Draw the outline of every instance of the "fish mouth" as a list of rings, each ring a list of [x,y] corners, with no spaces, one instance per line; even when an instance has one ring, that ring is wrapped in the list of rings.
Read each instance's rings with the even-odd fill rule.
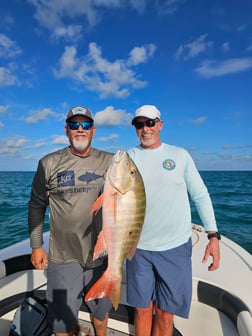
[[[125,158],[126,154],[127,155],[125,151],[119,150],[118,150],[114,156],[114,162],[117,163],[118,163]]]
[[[127,152],[126,152],[122,150],[118,150],[114,155],[112,163],[112,166],[114,166],[110,172],[108,172],[108,178],[109,182],[114,189],[121,194],[123,194],[127,191],[123,191],[121,187],[122,183],[124,185],[126,184],[128,180],[128,176],[118,175],[115,172],[119,171],[117,169],[120,165],[121,161],[126,160],[127,160],[128,155]],[[127,164],[127,168],[130,169],[130,168]]]

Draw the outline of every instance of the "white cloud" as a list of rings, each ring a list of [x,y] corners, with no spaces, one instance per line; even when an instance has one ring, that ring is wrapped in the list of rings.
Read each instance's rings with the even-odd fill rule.
[[[25,63],[22,64],[17,62],[17,57],[21,55],[23,51],[17,44],[16,42],[12,40],[4,34],[0,34],[0,57],[2,67],[0,67],[0,87],[14,86],[20,86],[21,83],[28,87],[31,87],[31,80],[26,80],[22,75],[28,74],[29,76],[33,75],[33,70],[29,61],[25,65]]]
[[[138,12],[141,13],[143,13],[146,7],[146,0],[130,0],[130,3],[133,9],[134,9]]]
[[[34,110],[30,112],[30,116],[29,116],[23,119],[29,124],[34,124],[42,120],[48,119],[47,118],[48,116],[52,116],[57,117],[57,116],[58,115],[49,108],[45,108],[41,110]]]
[[[106,142],[108,141],[112,141],[119,138],[119,135],[117,134],[110,134],[110,135],[106,137],[102,137],[98,138],[98,141]]]
[[[45,145],[45,141],[43,140],[37,140],[35,144],[34,143],[34,148],[40,148],[44,146]]]
[[[113,106],[109,106],[104,109],[105,110],[99,111],[97,112],[94,117],[95,122],[96,126],[106,126],[125,125],[129,125],[131,118],[132,120],[132,116],[130,113],[126,113],[125,111],[120,109],[116,110],[115,110]]]
[[[5,67],[0,67],[0,87],[5,87],[14,85],[18,85],[19,82],[18,79],[13,73],[12,69],[4,68]]]
[[[238,32],[242,32],[247,29],[247,25],[243,24],[239,26],[238,25],[237,30]]]
[[[19,81],[16,75],[15,74],[17,67],[13,60],[23,52],[21,48],[18,46],[16,42],[12,40],[7,36],[3,34],[0,34],[0,57],[2,65],[0,68],[0,87],[4,87],[16,85],[19,85]],[[7,61],[8,63],[3,66],[3,61]]]
[[[187,1],[185,0],[158,0],[154,2],[156,3],[155,4],[159,15],[164,15],[171,14],[175,13],[178,9],[179,5]]]
[[[195,119],[185,119],[180,122],[181,126],[182,125],[186,123],[188,123],[198,125],[203,124],[207,119],[207,117],[206,116],[203,116],[199,117]]]
[[[230,50],[230,46],[229,42],[225,42],[222,44],[222,48],[223,52],[228,52]]]
[[[0,57],[3,58],[10,59],[8,58],[13,58],[21,54],[22,52],[21,48],[19,48],[15,41],[13,41],[5,35],[4,34],[0,34]]]
[[[196,119],[192,120],[193,123],[199,125],[197,124],[201,124],[205,122],[207,118],[205,116],[201,116],[203,117],[200,117]]]
[[[20,151],[24,146],[27,142],[27,140],[25,137],[19,136],[14,136],[14,137],[2,140],[1,138],[0,141],[0,154],[3,154],[7,156],[12,156],[20,153]]]
[[[67,136],[63,135],[54,135],[53,137],[52,144],[55,145],[67,145],[69,144],[69,140],[68,140]]]
[[[180,45],[175,54],[175,58],[178,60],[181,58],[184,52],[184,46],[182,45]]]
[[[252,145],[244,144],[238,145],[234,145],[226,144],[222,146],[222,149],[228,150],[232,149],[230,150],[237,149],[241,149],[252,148]]]
[[[36,11],[34,16],[40,25],[42,27],[48,30],[52,38],[60,38],[64,37],[64,39],[69,40],[73,39],[76,41],[80,36],[81,31],[80,26],[81,25],[69,23],[69,21],[77,22],[80,17],[85,16],[87,19],[89,25],[92,26],[97,22],[96,12],[93,8],[91,1],[74,0],[57,1],[59,0],[28,0],[30,4],[34,6]],[[78,36],[74,36],[72,32],[78,32]],[[63,30],[66,33],[63,36]],[[65,24],[64,20],[68,21]]]
[[[7,139],[5,143],[5,146],[8,147],[12,147],[14,148],[19,147],[24,145],[27,141],[25,137],[12,137],[14,138]]]
[[[81,27],[86,26],[88,30],[101,22],[104,9],[105,10],[125,10],[132,9],[141,14],[143,14],[148,4],[146,0],[63,0],[65,1],[58,0],[28,0],[29,3],[34,6],[35,10],[34,18],[36,19],[41,27],[47,30],[52,38],[58,39],[62,38],[69,41],[77,41],[82,37],[83,31]],[[167,15],[174,13],[182,3],[186,2],[186,0],[154,0],[152,5],[154,10],[160,15]]]
[[[237,73],[248,70],[252,68],[252,58],[232,58],[234,59],[229,59],[225,61],[213,61],[207,60],[203,62],[201,66],[195,69],[196,72],[201,76],[207,78],[222,76]]]
[[[54,32],[54,36],[58,38],[62,38],[66,40],[75,41],[79,40],[81,36],[82,28],[80,25],[69,25],[66,27],[63,26],[55,28]]]
[[[244,161],[252,162],[252,155],[249,154],[247,155],[229,154],[231,155],[221,153],[217,155],[223,160],[230,160],[231,162],[238,161],[240,163]],[[239,163],[239,167],[240,165]]]
[[[180,45],[175,54],[175,59],[179,59],[184,55],[183,59],[187,60],[191,58],[194,58],[200,54],[201,54],[206,51],[213,46],[214,42],[212,41],[206,41],[207,34],[205,34],[200,36],[196,39],[186,44],[182,45]]]
[[[9,106],[7,105],[0,105],[0,114],[3,113],[4,113],[8,110]]]
[[[15,18],[13,16],[5,15],[6,16],[2,16],[1,20],[3,25],[7,30],[11,28],[15,25]]]
[[[247,48],[248,51],[251,51],[252,49],[252,44],[250,44]]]
[[[3,114],[7,111],[9,107],[6,105],[0,105],[0,114]],[[0,128],[3,128],[4,127],[4,123],[0,120]]]
[[[156,47],[154,44],[150,44],[140,47],[136,47],[132,49],[130,53],[130,57],[128,61],[128,65],[137,65],[143,63],[145,63],[151,57],[152,57],[156,49]]]
[[[62,38],[71,41],[75,41],[80,39],[83,32],[82,30],[82,26],[87,26],[87,29],[96,25],[101,21],[101,9],[109,9],[124,8],[129,5],[139,12],[143,12],[145,5],[145,0],[133,0],[129,1],[115,0],[66,0],[62,1],[58,0],[28,0],[35,8],[35,19],[39,22],[40,26],[48,30],[51,36],[52,37],[57,39]],[[82,21],[86,21],[84,25]]]
[[[101,98],[106,98],[112,96],[119,98],[124,98],[130,95],[130,88],[137,89],[145,87],[147,83],[138,79],[136,74],[130,67],[136,64],[146,63],[153,54],[155,50],[155,46],[151,44],[136,48],[131,51],[129,59],[123,60],[116,60],[112,62],[102,57],[102,49],[94,42],[89,44],[89,53],[83,57],[78,57],[76,48],[74,46],[70,47],[66,47],[64,52],[60,58],[58,68],[54,70],[54,73],[57,78],[70,78],[74,81],[84,84],[85,89],[92,91],[98,91]]]

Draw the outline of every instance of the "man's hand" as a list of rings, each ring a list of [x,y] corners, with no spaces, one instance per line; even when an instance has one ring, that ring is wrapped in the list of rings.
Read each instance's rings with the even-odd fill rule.
[[[220,251],[219,240],[216,238],[211,238],[209,241],[209,242],[206,247],[204,256],[202,260],[203,264],[207,262],[209,257],[211,256],[213,260],[211,264],[208,266],[208,270],[211,271],[218,269],[220,262]]]
[[[47,256],[46,252],[43,247],[38,247],[40,248],[34,248],[32,249],[31,262],[36,269],[44,269],[47,267],[48,263]]]

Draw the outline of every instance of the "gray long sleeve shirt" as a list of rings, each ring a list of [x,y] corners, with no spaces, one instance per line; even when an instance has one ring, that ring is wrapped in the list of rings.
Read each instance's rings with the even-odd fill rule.
[[[96,216],[90,215],[90,210],[93,203],[97,198],[104,183],[105,173],[111,161],[113,154],[102,151],[92,148],[89,156],[85,157],[81,157],[73,154],[68,147],[46,155],[40,160],[38,166],[37,171],[34,177],[29,204],[28,219],[31,247],[33,248],[42,246],[44,220],[46,209],[49,205],[50,211],[50,230],[49,259],[54,262],[63,263],[78,261],[84,266],[91,267],[100,263],[99,260],[95,263],[92,262],[93,249],[98,233],[101,228],[101,215]]]

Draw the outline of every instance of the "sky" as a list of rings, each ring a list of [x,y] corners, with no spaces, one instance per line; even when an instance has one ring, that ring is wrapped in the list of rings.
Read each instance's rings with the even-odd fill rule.
[[[160,140],[173,145],[184,147],[192,156],[199,170],[252,170],[252,0],[43,0],[1,0],[0,12],[0,171],[35,171],[40,158],[48,153],[67,146],[68,142],[64,129],[66,112],[74,105],[87,106],[93,113],[97,130],[92,145],[96,148],[109,151],[126,150],[139,143],[131,121],[137,108],[146,104],[155,105],[160,111],[164,124]]]

